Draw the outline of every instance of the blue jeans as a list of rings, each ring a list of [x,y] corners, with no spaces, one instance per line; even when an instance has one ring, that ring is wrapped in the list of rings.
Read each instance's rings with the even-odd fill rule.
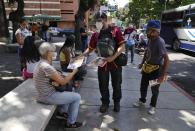
[[[82,39],[82,52],[84,52],[87,48],[87,39]]]
[[[80,94],[73,92],[69,92],[63,91],[65,92],[56,92],[54,93],[46,99],[46,101],[48,104],[52,104],[57,105],[60,107],[60,111],[61,113],[65,112],[68,113],[68,123],[72,123],[71,124],[75,123],[77,118],[80,102],[81,98]]]
[[[130,46],[126,44],[125,46],[126,50],[125,51],[127,57],[128,57],[128,53],[129,49],[131,53],[131,64],[134,60],[134,56],[135,50],[135,45],[134,44]]]
[[[42,37],[44,41],[45,39],[46,43],[48,41],[47,38],[47,31],[43,31],[45,32],[42,32]]]

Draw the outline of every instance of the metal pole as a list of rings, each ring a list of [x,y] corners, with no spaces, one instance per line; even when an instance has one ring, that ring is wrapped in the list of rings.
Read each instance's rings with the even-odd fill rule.
[[[165,0],[165,6],[164,10],[166,10],[166,6],[167,0]]]
[[[42,9],[41,0],[40,1],[40,14],[42,14]]]

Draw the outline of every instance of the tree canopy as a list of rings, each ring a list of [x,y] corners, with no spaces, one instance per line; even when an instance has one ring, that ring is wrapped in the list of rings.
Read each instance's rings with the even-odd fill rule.
[[[124,17],[128,17],[129,18],[129,22],[134,23],[137,25],[139,24],[140,19],[150,20],[151,19],[160,19],[161,15],[162,14],[160,13],[166,9],[177,8],[177,7],[186,5],[194,3],[194,0],[131,0],[133,1],[129,3],[129,13]]]

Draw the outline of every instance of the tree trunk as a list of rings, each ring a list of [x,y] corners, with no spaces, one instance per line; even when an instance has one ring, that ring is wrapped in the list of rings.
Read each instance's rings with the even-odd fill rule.
[[[75,38],[76,42],[75,40],[75,46],[76,50],[81,50],[82,46],[81,37],[80,33],[80,29],[82,26],[84,19],[85,12],[82,8],[80,2],[79,3],[79,8],[76,15],[75,16]]]
[[[2,0],[0,0],[0,12],[1,10],[0,15],[0,25],[1,23],[0,30],[0,37],[8,37],[9,36],[8,27],[6,16],[5,8],[4,3],[4,1]]]
[[[81,40],[80,29],[82,25],[82,20],[78,17],[80,16],[75,15],[75,46],[76,50],[81,50],[82,44],[81,45]]]
[[[9,14],[9,20],[12,21],[13,25],[13,41],[11,42],[15,43],[16,41],[15,33],[18,28],[18,25],[20,24],[18,24],[20,20],[21,20],[24,15],[24,1],[22,0],[17,0],[18,6],[16,11],[14,11]]]

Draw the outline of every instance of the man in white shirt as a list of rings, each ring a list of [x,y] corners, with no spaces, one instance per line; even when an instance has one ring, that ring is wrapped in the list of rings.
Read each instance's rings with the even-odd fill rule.
[[[24,43],[24,40],[28,35],[29,37],[30,33],[28,29],[26,28],[27,24],[25,20],[23,18],[20,22],[20,26],[15,33],[16,38],[17,42],[20,46],[22,49],[22,47]]]
[[[28,29],[26,28],[27,24],[25,20],[23,19],[21,19],[19,23],[20,23],[20,26],[15,33],[17,43],[18,43],[20,47],[18,49],[18,53],[20,58],[21,68],[21,72],[25,66],[25,62],[23,62],[23,61],[20,56],[21,56],[21,50],[23,46],[24,42],[24,40],[26,37],[31,35]]]

